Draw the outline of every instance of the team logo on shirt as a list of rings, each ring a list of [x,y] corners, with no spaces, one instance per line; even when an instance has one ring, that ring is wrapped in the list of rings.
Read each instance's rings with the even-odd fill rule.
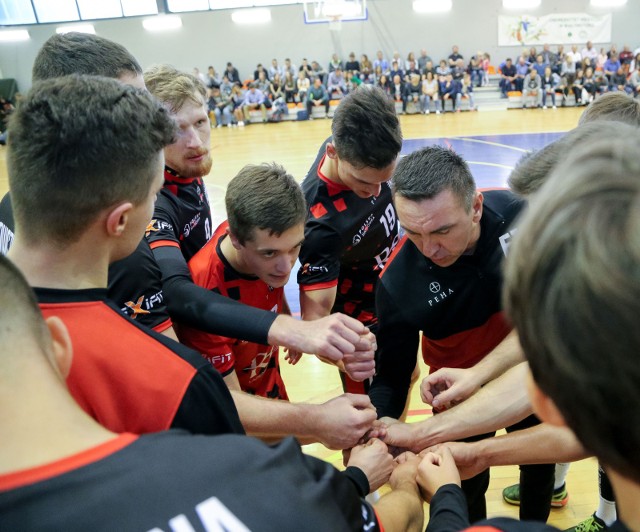
[[[308,275],[312,273],[328,273],[328,268],[325,266],[313,266],[309,263],[305,263],[302,267],[301,272],[302,275]]]
[[[133,300],[125,303],[121,310],[132,319],[136,319],[138,315],[144,315],[149,314],[156,304],[162,303],[163,299],[163,295],[162,290],[146,298],[143,294],[134,302]]]
[[[455,292],[450,288],[443,288],[439,282],[435,281],[429,282],[428,288],[430,293],[427,301],[430,308],[448,298],[451,295]]]
[[[256,357],[252,360],[250,365],[244,368],[243,367],[243,372],[248,373],[251,381],[261,376],[266,371],[269,366],[270,361],[272,356],[272,350],[267,351],[269,352],[258,353]]]
[[[517,230],[518,229],[513,229],[505,234],[504,234],[499,237],[499,241],[503,251],[504,255],[507,256],[508,252],[513,236]]]
[[[173,230],[172,226],[170,223],[163,221],[159,221],[156,219],[152,219],[148,225],[145,231],[145,237],[149,237],[151,233],[159,231],[165,229],[171,231]]]
[[[370,214],[356,234],[353,237],[352,242],[354,247],[360,243],[362,239],[366,235],[375,219],[375,214]]]
[[[199,223],[201,218],[201,214],[197,213],[194,217],[189,223],[185,225],[183,230],[183,234],[185,238],[189,237],[189,236],[191,232]]]
[[[431,282],[429,286],[429,288],[432,293],[436,293],[440,292],[440,284],[436,282]]]

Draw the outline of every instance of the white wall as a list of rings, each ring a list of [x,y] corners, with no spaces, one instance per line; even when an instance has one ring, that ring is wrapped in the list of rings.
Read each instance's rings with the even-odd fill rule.
[[[364,51],[372,59],[379,48],[389,56],[397,49],[404,58],[410,50],[417,52],[424,46],[435,60],[448,55],[452,44],[458,44],[463,55],[467,58],[478,50],[489,52],[495,65],[508,56],[515,56],[520,50],[514,47],[497,48],[497,15],[504,13],[501,0],[453,0],[453,11],[445,15],[419,15],[412,11],[411,0],[369,0],[369,20],[362,22],[343,22],[341,32],[331,32],[327,24],[304,25],[302,5],[272,7],[272,22],[265,26],[239,27],[231,21],[229,11],[182,14],[183,26],[180,30],[153,35],[143,30],[140,18],[97,21],[93,22],[98,34],[124,44],[138,59],[144,68],[153,63],[165,62],[190,71],[195,66],[203,70],[212,63],[219,72],[230,59],[244,78],[251,76],[258,62],[268,65],[274,56],[281,62],[288,55],[298,66],[302,57],[318,61],[325,66],[334,50],[345,58],[351,50],[359,57]],[[28,26],[32,39],[23,43],[0,43],[0,69],[6,78],[16,78],[22,91],[29,88],[31,66],[38,49],[55,30],[55,25]],[[613,42],[619,45],[628,44],[634,49],[640,45],[640,34],[637,30],[637,22],[640,18],[640,0],[629,0],[627,6],[613,11]],[[603,13],[589,7],[589,0],[543,0],[542,7],[529,13],[536,16],[552,13]]]

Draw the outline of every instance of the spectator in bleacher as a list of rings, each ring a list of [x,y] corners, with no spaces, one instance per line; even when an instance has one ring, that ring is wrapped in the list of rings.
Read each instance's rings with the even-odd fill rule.
[[[424,102],[423,109],[426,114],[430,114],[430,103],[432,99],[435,102],[436,114],[440,114],[441,106],[439,96],[439,84],[432,71],[427,71],[424,79],[422,82],[422,93],[424,97]]]
[[[453,79],[457,81],[461,81],[464,75],[467,70],[464,63],[464,59],[458,59],[454,65],[451,69],[451,73],[453,77]]]
[[[481,61],[481,64],[483,72],[483,84],[488,86],[489,82],[489,67],[491,66],[490,61],[491,61],[490,54],[485,52]]]
[[[377,85],[380,78],[384,73],[381,66],[380,67],[379,65],[374,67],[373,75],[374,83],[375,84]]]
[[[421,77],[421,73],[416,64],[414,60],[408,60],[407,64],[408,64],[407,70],[405,72],[405,80],[406,82],[410,82],[413,75],[418,75],[418,77]]]
[[[578,50],[577,44],[576,46],[575,44],[571,46],[571,51],[566,53],[566,56],[571,56],[573,61],[576,65],[578,68],[582,68],[582,58],[581,54]]]
[[[324,104],[325,110],[325,117],[328,117],[329,107],[329,96],[327,90],[322,83],[320,78],[316,77],[312,86],[308,91],[306,105],[309,119],[313,119],[312,112],[313,107],[318,107]]]
[[[596,67],[593,63],[590,58],[583,58],[582,61],[582,65],[581,67],[584,71],[585,69],[591,67],[595,72]]]
[[[355,54],[356,53],[352,52],[349,55],[349,59],[346,63],[345,65],[345,69],[347,72],[356,73],[356,74],[360,72],[361,68],[360,64],[356,59]]]
[[[389,99],[392,99],[391,88],[391,84],[386,74],[382,73],[377,80],[376,85],[386,94]]]
[[[563,61],[560,73],[563,76],[567,75],[571,75],[575,77],[577,69],[576,65],[573,61],[572,56],[566,56],[564,61]]]
[[[531,65],[533,65],[536,61],[536,59],[538,54],[535,47],[530,47],[528,51],[528,53],[527,62]]]
[[[229,79],[227,74],[225,73],[222,78],[222,80],[220,86],[221,92],[226,95],[230,97],[232,90],[234,84]]]
[[[560,82],[560,78],[557,73],[553,73],[551,67],[547,66],[544,71],[542,78],[542,103],[543,109],[547,108],[546,104],[546,100],[547,96],[551,96],[552,108],[556,110],[556,89]]]
[[[344,71],[344,66],[342,61],[341,61],[336,53],[334,53],[329,64],[329,73],[333,72],[334,71],[338,68],[339,68]]]
[[[270,83],[266,76],[266,71],[263,70],[258,73],[258,79],[254,83],[259,91],[261,91],[265,96],[265,104],[267,108],[271,108],[271,101],[269,98]]]
[[[604,65],[608,58],[608,55],[604,47],[601,47],[600,51],[598,54],[596,65],[596,69],[602,70],[604,67]]]
[[[307,58],[303,58],[301,66],[299,68],[299,72],[303,72],[305,77],[309,79],[310,80],[313,74],[313,72],[311,66],[308,62]]]
[[[478,52],[477,54],[471,57],[468,65],[467,70],[469,72],[472,82],[476,84],[477,87],[481,87],[484,75],[481,63],[482,57],[482,53]]]
[[[458,46],[453,44],[452,48],[452,52],[448,57],[448,62],[451,67],[455,66],[455,65],[459,59],[464,59],[462,55],[459,52]]]
[[[297,77],[298,72],[296,69],[295,65],[292,64],[290,58],[285,58],[285,60],[283,68],[283,72],[285,73],[290,72],[293,79],[295,80]]]
[[[257,88],[257,84],[254,82],[249,85],[249,89],[246,93],[242,106],[242,110],[244,115],[244,123],[250,123],[250,112],[254,110],[260,110],[262,114],[262,121],[267,122],[265,99],[265,94]]]
[[[414,65],[418,66],[417,65],[417,61],[414,52],[410,51],[407,55],[407,58],[405,62],[405,66],[408,70],[409,66],[409,63],[413,61]]]
[[[560,76],[560,80],[556,88],[556,94],[560,95],[561,99],[561,106],[565,107],[568,96],[570,92],[573,92],[575,98],[575,88],[573,84],[575,80],[575,74],[564,74]],[[577,103],[577,96],[576,101]]]
[[[594,98],[596,90],[596,84],[592,73],[590,73],[591,79],[585,78],[585,72],[581,69],[576,70],[576,76],[573,85],[573,90],[575,97],[576,105],[587,105]],[[584,86],[586,82],[587,87]]]
[[[297,92],[296,78],[294,78],[291,72],[287,71],[284,78],[283,82],[283,86],[285,94],[285,99],[286,103],[295,103]]]
[[[326,85],[327,72],[323,68],[318,62],[314,60],[311,63],[312,79],[320,78],[323,85]]]
[[[269,75],[267,71],[261,63],[258,63],[255,71],[254,72],[254,81],[258,81],[260,73],[263,73],[264,75],[265,80],[269,81]]]
[[[597,61],[598,54],[597,50],[593,46],[592,41],[587,41],[585,48],[582,49],[581,54],[583,60],[588,57],[591,61],[594,66]]]
[[[603,71],[604,75],[609,79],[608,83],[611,84],[611,79],[618,71],[621,67],[621,64],[616,53],[614,51],[605,62],[603,66]]]
[[[542,96],[542,84],[541,77],[537,72],[535,68],[531,67],[529,73],[524,79],[522,95],[523,103],[523,109],[526,109],[528,106],[527,102],[529,97],[534,96],[536,103],[533,107],[540,107]]]
[[[206,77],[207,79],[206,84],[207,88],[212,89],[215,85],[220,86],[221,81],[218,75],[213,66],[209,66]]]
[[[619,55],[619,60],[626,74],[629,72],[630,65],[634,57],[633,53],[628,45],[624,45],[622,50]]]
[[[631,89],[631,93],[634,97],[639,98],[640,96],[640,60],[636,57],[635,65],[636,67],[629,79],[629,84]]]
[[[431,72],[434,78],[436,77],[437,73],[436,74],[436,69],[431,60],[430,60],[428,61],[427,61],[422,71],[423,76],[427,76],[425,75],[429,72]]]
[[[370,67],[362,67],[361,65],[362,70],[359,75],[360,79],[361,80],[363,84],[372,85],[374,85],[376,80],[375,75],[369,68]]]
[[[374,71],[379,67],[381,68],[383,74],[388,74],[390,70],[389,62],[385,59],[382,50],[377,50],[376,58],[373,63]]]
[[[515,67],[515,77],[513,83],[515,90],[522,92],[523,84],[525,78],[529,72],[531,65],[528,64],[525,57],[521,55],[518,59],[518,61]]]
[[[241,81],[239,73],[237,69],[233,66],[231,62],[228,62],[226,67],[226,71],[225,72],[228,78],[231,83],[237,83],[235,82],[241,83]]]
[[[300,103],[304,103],[306,100],[308,92],[310,88],[310,82],[309,78],[305,75],[304,71],[300,70],[297,77],[296,84],[298,100]]]
[[[557,58],[556,54],[552,52],[548,43],[543,44],[543,50],[541,54],[543,58],[543,62],[552,67],[553,69],[553,65],[555,65]]]
[[[404,71],[405,69],[405,65],[404,61],[401,57],[399,52],[398,51],[394,51],[392,61],[392,63],[395,62],[397,63],[397,69],[400,70]]]
[[[630,65],[630,72],[634,72],[637,68],[637,66],[640,62],[640,53],[637,53],[632,61]]]
[[[343,72],[342,67],[338,66],[334,71],[330,72],[328,77],[327,84],[327,88],[331,98],[340,98],[347,93],[346,81]]]
[[[622,91],[626,91],[627,87],[627,76],[622,65],[615,74],[610,78],[610,82],[607,89],[611,92]]]
[[[406,113],[407,105],[412,102],[417,111],[422,112],[424,111],[423,106],[424,97],[422,93],[422,87],[419,74],[413,73],[409,79],[409,82],[405,84],[403,99],[402,113]]]
[[[404,83],[399,75],[397,74],[393,77],[393,81],[391,85],[391,92],[393,100],[397,102],[403,102],[403,108],[404,106]]]
[[[396,59],[392,63],[392,65],[390,73],[390,79],[394,79],[396,75],[400,77],[403,81],[404,79],[404,72],[402,68],[401,69]]]
[[[507,93],[514,90],[516,87],[516,81],[517,77],[516,68],[512,63],[512,58],[507,58],[504,65],[502,65],[501,70],[501,78],[499,83],[501,91],[501,98],[507,98]]]
[[[424,71],[426,67],[428,62],[432,62],[431,58],[427,53],[426,49],[422,48],[424,49],[421,49],[417,64],[418,64],[418,69],[424,73]]]
[[[232,87],[231,97],[232,107],[232,112],[235,121],[239,127],[245,127],[244,118],[244,114],[242,106],[244,101],[245,92],[239,83],[234,83]]]
[[[278,74],[282,80],[283,74],[283,70],[278,64],[278,62],[276,58],[272,59],[271,65],[269,68],[269,79],[274,79],[275,75]]]
[[[544,60],[544,58],[542,54],[538,54],[536,57],[536,61],[532,66],[541,78],[544,74],[546,67],[549,66]]]
[[[465,72],[461,81],[460,82],[460,92],[458,98],[458,104],[457,109],[460,110],[460,100],[466,97],[469,101],[469,111],[476,111],[477,109],[475,105],[473,91],[473,83],[469,72]]]
[[[193,69],[193,75],[197,77],[205,86],[206,87],[208,82],[208,78],[207,77],[204,73],[200,72],[199,68],[195,67]]]
[[[443,113],[445,110],[446,101],[451,99],[452,105],[452,110],[456,112],[456,105],[460,100],[461,83],[453,79],[451,72],[445,75],[445,79],[439,83],[439,91],[442,102]]]
[[[451,73],[451,68],[447,63],[446,59],[441,59],[437,68],[436,66],[436,73],[438,77],[442,77],[445,76],[449,73]]]
[[[225,125],[231,127],[233,120],[232,110],[233,106],[230,96],[222,93],[219,86],[212,86],[210,94],[208,101],[209,116],[214,115],[214,122],[211,124],[219,128]]]
[[[363,71],[368,68],[370,72],[373,72],[373,65],[366,54],[362,54],[361,56],[360,65],[360,70]]]
[[[276,72],[271,80],[269,84],[269,92],[268,92],[270,100],[274,103],[279,100],[284,101],[286,100],[284,90],[284,86],[279,72]]]

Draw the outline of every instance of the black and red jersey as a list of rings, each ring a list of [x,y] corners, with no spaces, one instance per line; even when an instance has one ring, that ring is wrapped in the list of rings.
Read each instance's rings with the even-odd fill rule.
[[[281,376],[278,357],[279,353],[278,346],[265,345],[208,333],[180,324],[176,327],[180,341],[201,353],[221,374],[226,375],[235,370],[242,390],[252,394],[271,398],[288,399],[284,383]],[[226,220],[218,227],[210,241],[189,261],[189,269],[194,283],[202,287],[253,307],[277,313],[281,313],[284,296],[284,288],[272,288],[259,278],[237,272],[222,254],[220,244],[225,237],[228,226]]]
[[[205,185],[202,177],[183,178],[170,168],[165,167],[165,183],[157,198],[152,221],[146,231],[146,237],[152,250],[164,246],[171,246],[179,248],[187,262],[202,248],[211,237],[212,231],[211,211]]]
[[[0,476],[0,520],[3,530],[84,532],[89,531],[203,530],[264,531],[379,531],[380,527],[373,508],[361,497],[351,480],[328,463],[303,454],[295,439],[288,438],[276,446],[268,446],[256,439],[237,435],[195,436],[176,431],[140,436],[125,434],[79,453],[45,465]]]
[[[501,298],[502,280],[502,265],[513,231],[512,226],[525,202],[506,190],[485,191],[479,239],[473,254],[461,256],[455,263],[447,267],[439,267],[423,255],[419,249],[405,237],[396,249],[379,280],[376,296],[376,308],[379,320],[377,334],[377,371],[369,394],[380,416],[398,417],[404,408],[411,374],[415,366],[420,332],[422,332],[422,352],[425,363],[434,371],[442,367],[465,368],[473,366],[490,352],[507,336],[511,329],[504,316]]]
[[[164,299],[161,273],[147,242],[143,238],[135,251],[127,257],[111,264],[108,271],[108,298],[119,306],[122,312],[139,323],[160,332],[164,331],[172,325]],[[10,195],[8,192],[0,202],[0,254],[6,254],[12,244],[15,225]]]
[[[82,408],[102,425],[115,432],[149,433],[176,427],[195,433],[214,434],[243,431],[234,403],[222,378],[198,353],[127,318],[107,298],[106,289],[68,290],[34,288],[44,317],[57,316],[67,325],[74,350],[74,356],[67,382],[70,392]]]
[[[366,325],[375,324],[375,288],[378,276],[398,242],[399,225],[392,201],[391,189],[388,183],[382,185],[380,196],[362,199],[350,189],[328,180],[320,171],[329,139],[323,144],[313,165],[302,183],[302,187],[309,209],[309,215],[305,228],[305,238],[299,257],[301,267],[297,278],[302,291],[337,287],[337,296],[332,312],[342,312],[357,319]]]

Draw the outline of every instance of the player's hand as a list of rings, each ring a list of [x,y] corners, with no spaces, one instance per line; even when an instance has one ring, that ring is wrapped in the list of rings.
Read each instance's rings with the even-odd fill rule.
[[[429,503],[432,497],[441,486],[452,483],[460,486],[460,477],[454,460],[448,448],[444,447],[434,452],[427,452],[418,466],[417,479],[423,499]]]
[[[396,466],[389,480],[389,483],[392,489],[398,489],[401,487],[410,487],[410,489],[418,491],[417,484],[417,469],[420,463],[421,459],[412,452],[407,451],[395,458]]]
[[[279,315],[273,323],[268,334],[268,341],[270,345],[278,345],[302,352],[318,355],[332,361],[342,360],[343,356],[358,351],[364,351],[373,350],[373,345],[368,336],[368,329],[360,322],[343,314],[337,313],[316,320],[308,321],[297,320],[288,315]]]
[[[284,360],[285,360],[291,365],[295,365],[298,363],[302,356],[302,352],[287,348],[283,348],[285,349],[285,355]]]
[[[345,449],[354,447],[373,426],[377,418],[376,411],[367,395],[351,394],[344,394],[318,406],[319,411],[316,438],[327,447],[331,449]]]
[[[376,490],[387,482],[394,469],[395,465],[394,459],[389,453],[386,445],[380,439],[371,439],[367,443],[353,447],[350,451],[348,458],[345,465],[358,467],[363,471],[368,478],[371,492]]]
[[[466,369],[448,368],[442,368],[428,376],[422,381],[420,390],[422,399],[425,403],[429,404],[437,411],[445,410],[463,401],[472,395],[480,388],[481,384],[477,379],[473,368]]]
[[[460,478],[464,480],[471,478],[486,470],[489,466],[486,460],[481,454],[476,451],[477,447],[475,442],[466,443],[464,442],[447,442],[445,443],[436,445],[425,450],[421,455],[425,455],[430,452],[438,453],[448,449],[455,462]]]
[[[361,444],[367,443],[371,439],[377,438],[378,439],[384,440],[386,436],[387,432],[387,428],[385,423],[381,420],[378,419],[373,422],[371,429],[363,436],[359,442]]]
[[[415,436],[414,429],[411,424],[405,423],[393,418],[388,417],[384,417],[379,420],[384,423],[386,427],[386,435],[383,439],[387,445],[392,446],[401,452],[405,450],[414,450],[415,440]],[[393,454],[397,454],[396,450]]]
[[[356,350],[352,353],[346,353],[342,359],[344,371],[349,377],[355,381],[360,382],[372,377],[375,373],[375,362],[374,357],[377,347],[374,334],[368,331],[362,335],[356,346]]]

